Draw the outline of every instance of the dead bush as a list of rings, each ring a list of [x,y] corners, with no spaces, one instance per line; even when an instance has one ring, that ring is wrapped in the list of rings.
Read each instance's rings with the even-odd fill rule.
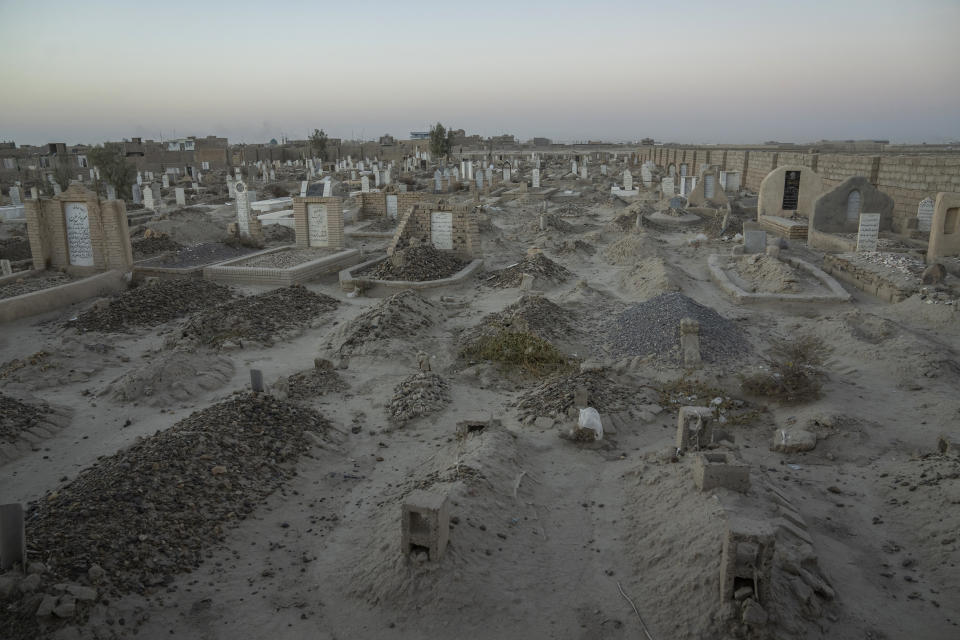
[[[742,387],[746,393],[792,403],[814,400],[821,396],[822,382],[827,376],[822,368],[831,350],[820,338],[808,335],[774,342],[766,359],[766,370],[754,373],[742,378]]]

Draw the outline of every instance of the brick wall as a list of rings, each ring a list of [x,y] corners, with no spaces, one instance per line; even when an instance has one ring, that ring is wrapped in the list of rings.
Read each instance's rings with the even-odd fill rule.
[[[415,244],[431,244],[431,214],[436,211],[448,211],[452,213],[453,253],[462,259],[471,260],[482,256],[479,232],[476,213],[472,206],[446,206],[442,204],[429,205],[420,203],[413,206],[401,217],[398,227],[387,251],[388,255]]]
[[[307,205],[312,203],[325,204],[327,209],[328,246],[332,248],[344,248],[344,231],[342,199],[338,197],[307,196],[307,197],[293,197],[294,224],[297,247],[305,248],[309,246],[309,224],[307,212]]]

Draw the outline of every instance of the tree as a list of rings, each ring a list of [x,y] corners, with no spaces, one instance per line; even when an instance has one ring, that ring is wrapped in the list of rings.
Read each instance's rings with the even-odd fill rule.
[[[327,134],[322,130],[315,129],[313,133],[310,137],[310,145],[315,155],[325,162],[326,158],[327,152],[326,148],[328,139]]]
[[[135,167],[126,160],[124,148],[122,143],[107,143],[89,150],[88,155],[94,166],[98,169],[104,181],[113,185],[119,195],[123,197],[129,194],[136,175]]]
[[[442,157],[450,154],[452,137],[448,133],[447,129],[439,122],[430,130],[430,151],[434,159],[438,160]]]

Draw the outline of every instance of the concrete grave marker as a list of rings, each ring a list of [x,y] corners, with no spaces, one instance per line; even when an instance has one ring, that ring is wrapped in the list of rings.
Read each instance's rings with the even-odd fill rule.
[[[767,241],[766,235],[766,231],[757,227],[756,223],[745,223],[743,231],[744,239],[744,253],[748,254],[765,253]]]
[[[37,187],[35,186],[34,186],[30,188],[30,197],[33,199],[38,199],[39,197],[39,192]]]
[[[12,268],[10,260],[6,259],[2,259],[4,260],[0,260],[0,275],[6,276],[12,274]]]
[[[369,180],[367,176],[361,176],[361,192],[366,193],[370,192]]]
[[[132,199],[134,204],[141,204],[143,196],[140,184],[133,184],[132,187]],[[55,184],[54,191],[55,194],[59,194],[59,186]]]
[[[433,211],[431,214],[431,241],[435,248],[442,250],[453,250],[453,236],[452,213],[449,211]]]
[[[21,205],[22,203],[21,193],[19,187],[13,186],[9,188],[9,193],[12,205]]]
[[[633,188],[633,180],[632,173],[627,168],[623,173],[623,187],[625,191],[631,191]]]
[[[257,369],[251,369],[250,372],[251,384],[251,388],[254,393],[262,393],[264,390],[263,375],[261,370]]]
[[[64,213],[69,264],[76,266],[94,266],[93,249],[90,231],[90,224],[88,208],[87,204],[82,202],[69,202],[64,204]]]
[[[165,188],[169,188],[170,184],[169,182],[169,178],[168,174],[164,173],[162,177],[162,187]]]
[[[250,235],[250,216],[251,210],[248,191],[246,186],[241,180],[235,183],[237,221],[239,232],[243,235]]]
[[[934,213],[935,205],[935,201],[928,197],[923,200],[919,203],[917,212],[918,228],[919,231],[927,232],[931,231],[931,225]]]
[[[536,189],[540,189],[540,172],[539,168],[534,168],[532,172],[532,188]]]
[[[176,204],[180,206],[185,206],[186,203],[185,198],[185,190],[181,187],[177,187],[175,190]]]
[[[881,214],[877,213],[862,213],[860,217],[857,241],[857,252],[872,252],[877,251],[880,226]]]
[[[328,179],[324,182],[323,193],[323,197],[332,197],[332,180]]]
[[[309,184],[309,182],[305,180],[306,181],[301,181],[301,184],[300,197],[304,197],[307,195],[307,191]]]

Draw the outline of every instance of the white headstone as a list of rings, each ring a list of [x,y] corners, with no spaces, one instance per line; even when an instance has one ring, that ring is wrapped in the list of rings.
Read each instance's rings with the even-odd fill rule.
[[[142,204],[142,192],[140,184],[133,184],[132,187],[132,197],[133,203],[138,204]],[[54,185],[54,193],[57,194],[59,193],[59,185]]]
[[[508,165],[503,168],[503,178],[504,182],[510,182],[511,178],[511,169],[509,165]]]
[[[661,192],[664,197],[672,197],[676,194],[674,180],[672,177],[664,177],[661,181]]]
[[[144,208],[151,210],[158,211],[159,195],[155,195],[154,192],[156,188],[156,185],[152,184],[143,188]]]
[[[309,246],[314,247],[323,247],[328,246],[329,242],[328,217],[327,205],[320,203],[307,203],[307,209]]]
[[[307,181],[301,181],[301,184],[300,197],[306,197],[307,192],[309,184],[309,182]]]
[[[168,174],[164,173],[162,177],[162,187],[165,188],[169,188],[170,184],[169,182],[169,178]]]
[[[106,194],[107,200],[116,200],[116,190],[113,185],[108,183],[106,186]]]
[[[453,245],[452,212],[446,211],[435,211],[431,213],[431,242],[438,250],[453,250]]]
[[[532,171],[532,189],[540,189],[540,172],[539,168],[534,168]]]
[[[384,185],[391,185],[391,170],[388,166],[383,172],[383,177],[382,175]]]
[[[398,216],[398,196],[394,194],[388,194],[386,197],[386,203],[387,217],[391,219],[396,219]]]
[[[435,189],[436,192],[442,192],[442,174],[438,168],[434,173]]]
[[[652,184],[652,174],[650,168],[645,164],[641,166],[641,177],[642,183],[645,188],[650,188]]]
[[[880,224],[881,214],[877,213],[862,213],[860,216],[856,252],[873,252],[877,250]]]
[[[583,181],[588,179],[588,171],[586,162],[584,162],[580,168],[580,177]]]
[[[601,171],[601,175],[606,176],[608,173],[608,168],[606,164],[601,164],[600,171]]]
[[[323,197],[332,197],[332,181],[328,179],[324,183]]]
[[[919,203],[917,214],[918,224],[918,231],[929,232],[931,229],[931,224],[934,212],[935,204],[934,200],[928,197],[923,200]]]
[[[40,198],[39,197],[39,192],[37,187],[35,186],[34,186],[30,188],[30,197],[35,200]]]
[[[181,187],[177,187],[175,190],[176,204],[180,206],[185,206],[186,202],[185,201],[185,190]]]
[[[195,193],[199,193],[199,189],[200,187],[199,182],[193,182],[191,185]]]
[[[87,204],[82,202],[67,202],[64,207],[69,264],[79,266],[94,266],[93,253]]]
[[[577,162],[573,159],[571,166],[571,171],[575,176],[578,172],[578,167]]]
[[[377,170],[373,170],[374,184],[375,188],[380,186],[380,172]]]
[[[137,175],[137,179],[136,181],[138,185],[142,185],[143,179],[142,173],[138,171]]]
[[[361,191],[365,193],[370,191],[369,180],[368,176],[361,176]]]
[[[59,195],[62,191],[60,186],[58,183],[54,182],[52,186],[54,195]],[[139,190],[139,185],[134,185],[137,186]]]
[[[19,187],[14,186],[9,188],[9,194],[13,205],[19,205],[23,204],[21,194]]]
[[[237,181],[234,187],[236,195],[236,206],[238,230],[242,234],[249,235],[250,228],[249,223],[251,209],[249,199],[250,195],[245,184],[241,181]]]
[[[623,173],[623,186],[624,190],[629,191],[633,190],[633,179],[632,174],[629,169],[625,169]]]
[[[477,172],[476,177],[476,185],[478,190],[482,190],[484,183],[484,176],[483,172]]]

